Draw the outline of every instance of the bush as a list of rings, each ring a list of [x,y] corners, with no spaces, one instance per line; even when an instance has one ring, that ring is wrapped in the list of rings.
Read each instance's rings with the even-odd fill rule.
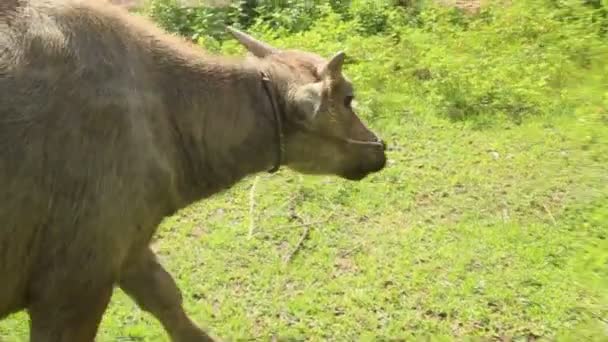
[[[400,113],[441,116],[451,120],[472,122],[480,126],[501,122],[519,123],[527,118],[581,112],[581,106],[605,108],[608,51],[607,32],[607,2],[566,0],[520,1],[506,5],[496,4],[483,8],[478,15],[469,15],[457,9],[420,1],[383,1],[363,0],[341,1],[241,1],[224,8],[179,8],[174,0],[152,0],[146,11],[165,28],[191,38],[209,49],[233,53],[242,50],[232,39],[226,44],[225,24],[235,25],[277,45],[311,50],[327,56],[343,49],[348,52],[347,69],[361,90],[360,103],[363,109],[378,120],[400,121]],[[388,106],[377,105],[389,102]]]
[[[244,1],[237,2],[225,7],[187,7],[181,6],[178,0],[149,0],[144,10],[144,13],[160,24],[164,28],[171,32],[177,33],[192,40],[192,41],[197,42],[211,50],[218,50],[220,41],[225,37],[225,25],[228,24],[238,23],[247,19],[243,17],[243,6]]]

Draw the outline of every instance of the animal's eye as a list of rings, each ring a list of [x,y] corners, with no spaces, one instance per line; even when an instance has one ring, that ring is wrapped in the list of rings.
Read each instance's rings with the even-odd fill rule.
[[[344,100],[344,105],[347,107],[351,107],[351,104],[354,97],[352,96],[346,96]]]

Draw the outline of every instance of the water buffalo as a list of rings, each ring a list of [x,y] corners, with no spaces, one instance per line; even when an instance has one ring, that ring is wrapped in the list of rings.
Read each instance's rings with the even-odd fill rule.
[[[182,208],[230,187],[247,175],[286,167],[304,174],[331,175],[357,181],[385,167],[385,144],[359,120],[351,105],[354,95],[353,85],[342,73],[343,51],[327,59],[313,53],[273,47],[233,28],[226,28],[250,53],[245,57],[224,57],[205,53],[202,49],[160,29],[150,22],[104,0],[1,0],[0,5],[0,318],[21,310],[28,310],[31,341],[93,341],[115,285],[124,290],[141,308],[157,317],[173,341],[207,341],[213,339],[186,316],[180,292],[171,276],[161,267],[148,245],[160,221]]]

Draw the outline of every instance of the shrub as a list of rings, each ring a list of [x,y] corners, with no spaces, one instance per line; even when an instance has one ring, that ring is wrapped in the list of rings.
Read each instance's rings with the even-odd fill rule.
[[[433,115],[457,121],[468,121],[480,126],[501,122],[519,123],[527,118],[581,113],[581,108],[606,108],[605,97],[608,80],[607,3],[598,1],[550,0],[525,0],[503,5],[497,2],[484,8],[476,15],[471,15],[457,9],[420,1],[333,0],[328,2],[312,1],[241,1],[224,8],[181,8],[172,0],[152,0],[146,11],[164,27],[194,40],[212,50],[234,53],[243,51],[233,40],[226,41],[225,24],[237,25],[274,44],[315,51],[326,56],[343,49],[347,51],[347,72],[358,84],[361,109],[371,118],[399,122],[404,112],[413,115]]]

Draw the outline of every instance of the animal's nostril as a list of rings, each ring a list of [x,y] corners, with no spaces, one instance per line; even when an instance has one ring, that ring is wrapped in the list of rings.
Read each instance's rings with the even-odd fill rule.
[[[387,145],[385,141],[378,136],[374,134],[373,133],[373,137],[374,143],[380,143],[382,146],[384,151],[385,150],[387,149]]]

